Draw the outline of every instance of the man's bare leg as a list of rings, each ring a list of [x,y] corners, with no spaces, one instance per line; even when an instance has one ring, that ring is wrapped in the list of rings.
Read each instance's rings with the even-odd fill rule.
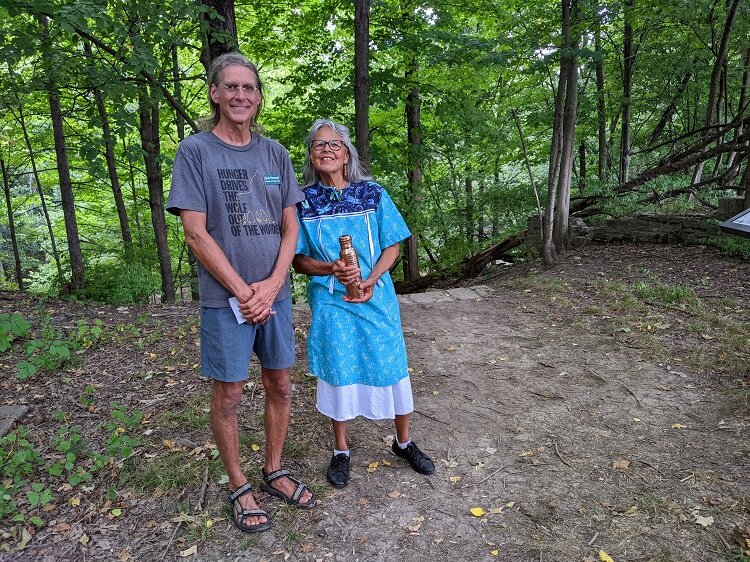
[[[280,469],[283,447],[287,434],[291,408],[291,375],[289,369],[273,369],[261,368],[262,382],[265,392],[264,420],[266,437],[265,460],[264,472],[268,474]],[[287,478],[281,478],[274,481],[272,487],[291,497],[296,489],[296,485]],[[308,503],[312,498],[311,492],[305,491],[299,499],[299,503],[304,504]]]
[[[239,461],[239,434],[237,414],[237,409],[240,403],[244,381],[232,382],[223,382],[214,380],[213,384],[210,415],[212,433],[229,478],[229,489],[231,493],[247,482]],[[258,509],[253,494],[247,493],[239,499],[241,505],[247,509]],[[244,523],[248,525],[255,525],[265,522],[268,518],[255,516],[245,518]]]

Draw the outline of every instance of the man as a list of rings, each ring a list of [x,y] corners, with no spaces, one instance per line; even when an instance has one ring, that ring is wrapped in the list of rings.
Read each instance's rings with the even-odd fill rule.
[[[213,113],[207,122],[213,129],[189,137],[180,144],[174,163],[172,186],[166,210],[181,217],[187,243],[197,258],[201,309],[201,373],[212,380],[211,429],[229,478],[229,499],[234,513],[234,524],[245,533],[268,530],[272,524],[266,512],[259,509],[239,462],[239,434],[237,413],[253,350],[259,357],[265,395],[264,422],[266,438],[263,490],[301,508],[312,508],[316,502],[315,494],[281,468],[281,455],[289,423],[291,400],[290,368],[294,361],[294,336],[291,318],[291,297],[289,272],[299,234],[294,205],[305,198],[297,185],[289,154],[280,144],[257,134],[257,118],[262,108],[263,90],[256,67],[240,53],[228,53],[214,60],[209,74],[209,99]],[[235,298],[236,313],[229,303]]]

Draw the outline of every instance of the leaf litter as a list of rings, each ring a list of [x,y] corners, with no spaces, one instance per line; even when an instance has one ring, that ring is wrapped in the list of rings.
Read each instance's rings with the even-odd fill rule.
[[[366,538],[356,549],[360,559],[375,559],[377,552],[400,549],[416,562],[459,561],[490,556],[522,562],[539,560],[539,550],[528,549],[528,536],[544,549],[546,559],[584,560],[591,556],[619,560],[648,556],[655,548],[671,559],[722,560],[706,551],[724,552],[724,544],[750,547],[749,516],[738,508],[750,497],[749,482],[741,475],[738,434],[749,427],[746,413],[732,408],[725,390],[739,376],[731,372],[730,360],[716,331],[680,332],[690,318],[678,309],[655,309],[647,322],[657,329],[618,331],[617,321],[630,314],[604,293],[611,279],[627,285],[641,279],[644,269],[665,283],[686,283],[728,299],[750,295],[749,269],[704,249],[592,245],[574,253],[580,260],[544,270],[534,263],[515,266],[484,282],[496,291],[480,303],[448,302],[430,308],[402,306],[403,324],[419,333],[433,333],[453,351],[436,357],[430,340],[407,336],[416,411],[412,417],[412,436],[439,466],[435,477],[418,476],[401,462],[388,466],[393,423],[356,420],[350,425],[355,463],[349,487],[339,492],[326,487],[324,472],[330,457],[330,428],[314,409],[314,388],[304,382],[304,340],[301,344],[288,446],[304,448],[304,454],[284,457],[289,468],[318,493],[322,505],[308,513],[292,511],[261,493],[258,498],[274,519],[274,531],[240,550],[238,533],[225,516],[226,477],[211,477],[205,494],[206,512],[213,523],[206,540],[185,544],[186,522],[167,552],[172,558],[195,547],[190,557],[208,562],[245,556],[257,559],[291,556],[305,560],[330,559],[344,555],[347,533]],[[153,444],[172,443],[149,449],[153,462],[172,454],[208,462],[210,451],[179,443],[175,431],[164,431],[162,414],[190,408],[189,399],[208,395],[207,386],[194,375],[197,356],[194,307],[104,307],[56,302],[54,322],[71,324],[89,314],[114,325],[144,317],[143,332],[161,330],[167,335],[138,350],[131,341],[85,353],[53,405],[47,386],[60,384],[60,375],[37,375],[23,382],[2,380],[2,395],[24,398],[35,405],[26,422],[35,430],[54,435],[57,427],[48,415],[59,407],[83,433],[96,434],[112,400],[143,410],[153,419],[143,439]],[[14,559],[25,562],[66,550],[70,562],[101,557],[123,560],[161,559],[177,524],[171,521],[185,497],[198,501],[200,480],[188,485],[185,491],[159,487],[115,503],[101,513],[108,482],[96,480],[84,486],[56,486],[48,525],[34,532],[22,528]],[[257,463],[263,456],[251,444],[263,445],[260,420],[262,387],[254,384],[243,397],[242,433],[257,435],[242,451],[251,483],[259,484]],[[208,427],[179,426],[194,444],[211,442]],[[78,398],[88,384],[97,384],[95,409],[79,407]],[[545,279],[566,282],[554,301],[546,298]],[[109,543],[120,545],[111,554],[98,550],[105,521]],[[728,319],[742,321],[744,309],[732,306],[722,312]],[[606,381],[580,375],[582,363],[601,374]],[[16,297],[11,308],[32,311],[35,304]],[[504,404],[502,412],[481,409],[481,404],[496,404],[499,396]],[[140,398],[158,393],[160,401],[144,406]],[[569,466],[553,451],[539,451],[539,444],[554,445]],[[704,287],[698,279],[710,269],[712,285]],[[170,338],[180,332],[188,333],[190,344]],[[288,534],[302,537],[296,545],[283,542]],[[298,326],[303,330],[310,317],[301,315]],[[555,365],[551,378],[540,365]],[[464,394],[473,397],[471,412]],[[531,299],[522,290],[529,282]],[[471,509],[484,510],[478,518]]]

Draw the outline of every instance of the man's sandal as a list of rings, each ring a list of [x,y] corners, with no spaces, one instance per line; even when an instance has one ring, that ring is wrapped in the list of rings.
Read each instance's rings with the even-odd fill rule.
[[[233,512],[233,523],[237,528],[246,533],[252,533],[265,531],[270,529],[272,525],[271,521],[267,513],[260,509],[248,509],[243,507],[240,502],[240,498],[245,495],[252,492],[252,487],[250,483],[246,483],[227,495],[227,500],[230,504]],[[258,523],[254,525],[248,525],[244,522],[247,517],[265,517],[267,521]]]
[[[315,495],[306,485],[291,477],[289,471],[284,469],[280,469],[269,474],[262,470],[262,478],[265,483],[261,485],[260,489],[270,495],[278,497],[291,505],[301,509],[310,509],[316,504],[317,500]],[[284,476],[297,485],[295,491],[291,497],[285,494],[271,485],[273,481],[283,478]],[[311,497],[307,503],[300,503],[300,499],[305,491],[310,491]]]

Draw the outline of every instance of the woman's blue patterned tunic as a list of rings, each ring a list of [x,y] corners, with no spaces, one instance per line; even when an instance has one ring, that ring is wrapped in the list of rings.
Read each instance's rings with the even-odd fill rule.
[[[373,297],[365,303],[351,304],[342,300],[347,290],[333,275],[311,277],[307,293],[312,312],[312,323],[307,342],[308,359],[311,373],[332,385],[363,384],[373,386],[391,386],[408,375],[406,354],[398,303],[390,274],[385,272],[374,288]],[[296,253],[330,263],[340,255],[339,235],[350,234],[358,256],[363,279],[367,278],[384,249],[409,237],[410,233],[398,210],[384,188],[371,180],[351,184],[341,191],[317,183],[303,189],[307,200],[297,204],[300,232]]]

